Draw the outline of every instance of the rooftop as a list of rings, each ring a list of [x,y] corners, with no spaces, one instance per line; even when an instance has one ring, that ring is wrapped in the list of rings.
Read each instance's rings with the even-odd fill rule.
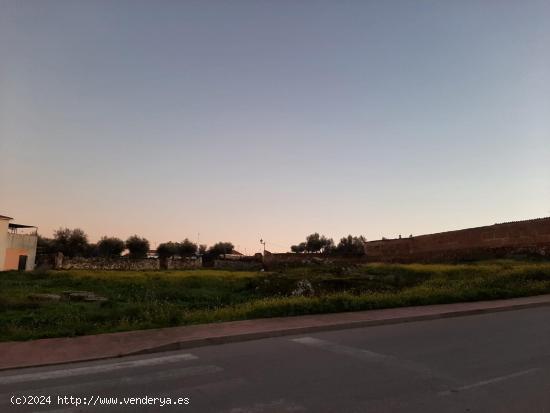
[[[35,226],[19,224],[10,223],[9,226],[10,229],[27,228],[38,228]]]

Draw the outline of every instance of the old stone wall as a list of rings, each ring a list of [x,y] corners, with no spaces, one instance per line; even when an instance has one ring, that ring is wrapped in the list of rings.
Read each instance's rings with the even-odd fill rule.
[[[329,264],[345,265],[352,264],[359,264],[365,262],[365,257],[359,256],[347,256],[327,255],[319,253],[266,253],[263,260],[265,269],[275,269],[278,267],[288,267],[306,265]]]
[[[174,258],[166,260],[161,263],[161,269],[178,270],[202,268],[202,258],[200,257],[195,258]]]
[[[520,255],[527,256],[550,256],[550,218],[543,218],[533,220],[505,223],[482,227],[417,236],[410,238],[370,241],[365,244],[365,251],[368,261],[397,262],[408,262],[453,261],[498,258]]]
[[[214,268],[222,269],[235,270],[251,270],[249,271],[261,270],[263,267],[262,259],[261,255],[259,256],[244,256],[236,258],[224,259],[222,258],[214,260],[213,265]]]
[[[202,268],[202,261],[201,257],[195,258],[178,258],[163,260],[152,258],[144,259],[114,258],[110,259],[101,257],[89,258],[78,257],[74,258],[65,257],[60,253],[55,254],[43,254],[38,256],[37,263],[38,269],[62,269],[67,270],[71,269],[94,270],[126,270],[124,271],[155,270],[165,269],[172,270],[180,270]]]
[[[83,270],[123,270],[127,271],[144,270],[160,270],[160,263],[158,259],[137,259],[119,258],[115,259],[97,258],[83,258],[77,257],[73,258],[63,257],[61,260],[57,259],[55,269],[59,269],[68,270],[72,269]]]

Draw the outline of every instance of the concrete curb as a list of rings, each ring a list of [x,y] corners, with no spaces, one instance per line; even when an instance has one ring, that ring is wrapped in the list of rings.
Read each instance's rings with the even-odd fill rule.
[[[262,339],[327,331],[331,331],[396,324],[459,317],[517,310],[540,307],[550,306],[550,302],[545,302],[520,304],[482,309],[461,310],[425,315],[399,317],[380,320],[368,320],[351,322],[333,323],[324,325],[300,327],[261,332],[236,334],[219,337],[211,337],[181,341],[154,347],[126,354],[121,354],[120,356],[126,356],[150,354],[161,352],[172,351],[212,345],[217,345]]]

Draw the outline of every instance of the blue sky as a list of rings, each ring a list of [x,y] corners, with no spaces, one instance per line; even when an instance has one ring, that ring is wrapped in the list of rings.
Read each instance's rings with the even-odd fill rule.
[[[137,232],[155,243],[189,237],[209,244],[227,239],[248,252],[260,251],[259,237],[266,239],[270,250],[283,251],[315,230],[337,239],[349,233],[366,235],[368,239],[432,232],[550,215],[550,3],[544,1],[119,1],[22,1],[0,0],[0,213],[37,225],[45,236],[60,226],[83,227],[93,241],[104,234],[126,237]]]

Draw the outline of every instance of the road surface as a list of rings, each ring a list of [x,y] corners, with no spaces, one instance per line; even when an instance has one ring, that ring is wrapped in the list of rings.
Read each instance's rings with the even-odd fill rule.
[[[282,337],[86,363],[0,372],[0,412],[48,412],[52,413],[140,411],[147,412],[222,412],[226,413],[299,412],[531,412],[550,412],[550,307],[537,308],[455,318]],[[44,403],[40,405],[13,405],[30,401]]]

